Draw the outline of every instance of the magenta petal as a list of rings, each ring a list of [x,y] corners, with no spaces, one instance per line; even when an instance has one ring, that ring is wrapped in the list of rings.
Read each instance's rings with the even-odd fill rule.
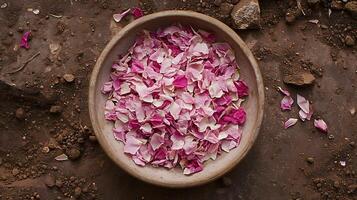
[[[144,14],[141,8],[137,7],[133,7],[132,9],[131,7],[131,14],[133,15],[134,19],[136,19],[142,17]]]
[[[238,125],[243,125],[245,123],[246,119],[246,113],[244,109],[244,107],[243,109],[242,107],[238,109],[233,111],[233,116],[236,121]]]
[[[282,110],[291,110],[292,105],[294,102],[294,100],[289,96],[285,96],[282,100],[280,105]]]
[[[239,98],[241,98],[247,96],[248,96],[248,89],[249,89],[247,85],[244,81],[239,80],[235,82],[235,85],[237,89],[237,91]]]
[[[299,119],[293,118],[289,118],[284,124],[284,128],[286,129],[296,124],[298,120]]]
[[[314,126],[321,131],[327,133],[328,129],[327,125],[324,120],[320,119],[316,120],[315,118],[314,122]]]
[[[30,47],[29,42],[29,38],[31,34],[31,33],[32,32],[28,31],[24,33],[21,39],[20,46],[21,47],[27,49],[31,48]]]
[[[173,82],[173,85],[177,88],[181,88],[179,89],[186,88],[188,84],[188,82],[187,78],[183,75],[179,75],[177,76],[176,76]]]

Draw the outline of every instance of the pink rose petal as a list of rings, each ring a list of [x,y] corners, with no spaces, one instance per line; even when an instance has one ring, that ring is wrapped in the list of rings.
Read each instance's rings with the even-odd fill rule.
[[[141,8],[137,7],[133,7],[132,9],[131,7],[131,14],[133,15],[134,19],[136,19],[142,17],[144,14]]]
[[[243,81],[237,81],[236,80],[235,85],[237,89],[238,97],[241,98],[247,96],[248,96],[248,88],[247,84]]]
[[[164,142],[164,135],[161,135],[157,133],[156,133],[154,134],[153,134],[150,141],[150,145],[151,145],[154,151],[158,149]]]
[[[282,100],[281,102],[281,106],[280,104],[282,110],[291,110],[292,104],[293,106],[294,100],[289,96],[285,96]]]
[[[278,91],[285,95],[286,96],[290,96],[290,92],[287,90],[283,89],[280,87],[278,87]]]
[[[307,100],[303,97],[298,94],[297,95],[297,103],[300,108],[306,113],[309,113],[309,109],[310,105],[308,100]]]
[[[175,87],[180,89],[188,87],[187,86],[188,82],[187,78],[183,75],[179,75],[177,76],[176,76],[173,82],[173,84]]]
[[[29,31],[28,31],[24,33],[21,39],[20,46],[22,48],[28,49],[30,48],[29,41],[29,37],[31,36],[31,32]]]
[[[286,129],[296,124],[298,120],[299,119],[293,118],[289,118],[284,124],[284,128]]]
[[[316,120],[315,118],[314,122],[314,126],[321,131],[325,133],[327,133],[328,129],[327,125],[324,120],[320,119]]]

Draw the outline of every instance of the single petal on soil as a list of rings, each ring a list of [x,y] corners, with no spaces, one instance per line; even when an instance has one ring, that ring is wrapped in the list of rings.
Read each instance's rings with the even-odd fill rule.
[[[320,119],[316,120],[315,118],[314,122],[314,126],[321,131],[327,133],[328,129],[327,125],[324,120]]]
[[[31,32],[29,31],[28,31],[24,33],[21,39],[20,46],[21,47],[27,49],[31,48],[30,47],[29,42],[29,37],[31,36]]]
[[[126,137],[126,141],[124,147],[124,152],[127,153],[134,155],[135,155],[137,151],[138,151],[140,147],[140,146],[144,143],[133,136],[131,135],[127,135]]]
[[[114,21],[118,23],[119,22],[121,21],[123,17],[124,17],[129,13],[131,9],[130,8],[128,9],[123,12],[119,14],[114,14],[113,17]]]
[[[164,142],[164,135],[161,135],[157,133],[154,133],[151,138],[150,143],[150,144],[152,147],[154,151],[158,149]]]
[[[141,8],[137,7],[133,7],[132,9],[131,7],[131,14],[133,15],[134,19],[136,19],[142,17],[144,14]]]
[[[296,124],[298,120],[299,119],[293,118],[289,118],[284,124],[284,128],[286,129]]]
[[[302,110],[299,111],[299,116],[302,121],[305,121],[307,117],[307,114]]]
[[[302,96],[298,94],[297,95],[297,103],[300,108],[306,113],[309,113],[309,109],[310,105],[308,100],[307,100]]]
[[[278,91],[285,95],[286,96],[290,96],[290,94],[288,90],[282,89],[279,85],[278,90]]]
[[[282,110],[291,110],[292,105],[294,102],[294,100],[289,96],[284,96],[284,98],[282,100],[280,105]]]

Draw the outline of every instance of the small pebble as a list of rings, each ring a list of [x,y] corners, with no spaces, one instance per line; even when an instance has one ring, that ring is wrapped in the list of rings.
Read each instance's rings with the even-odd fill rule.
[[[76,187],[74,191],[74,196],[77,198],[81,195],[82,191],[80,187]]]
[[[221,5],[222,1],[223,0],[215,0],[214,3],[214,5],[219,7]]]
[[[63,74],[63,78],[66,82],[70,83],[74,81],[75,80],[75,76],[72,74],[65,74],[64,76]]]
[[[355,39],[351,36],[347,35],[345,39],[345,44],[350,47],[351,47],[355,45]]]
[[[23,120],[25,117],[25,112],[23,108],[18,108],[15,113],[16,118],[20,120]]]
[[[62,107],[57,105],[58,106],[54,105],[56,106],[51,106],[50,111],[50,113],[54,114],[58,114],[62,112]]]
[[[313,164],[314,162],[314,158],[313,157],[310,157],[306,158],[306,160],[309,164]]]
[[[79,158],[81,154],[80,150],[79,150],[76,148],[72,148],[70,149],[65,153],[68,155],[69,159],[74,160],[78,159]]]

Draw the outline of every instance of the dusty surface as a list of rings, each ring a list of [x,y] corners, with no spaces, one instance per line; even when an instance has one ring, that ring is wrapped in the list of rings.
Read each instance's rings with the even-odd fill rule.
[[[321,4],[313,6],[302,3],[307,16],[298,15],[288,19],[289,25],[285,21],[286,12],[296,13],[296,1],[260,1],[262,18],[260,30],[238,32],[255,54],[263,74],[266,88],[266,98],[265,117],[260,134],[253,148],[245,159],[223,178],[203,186],[181,190],[166,189],[146,184],[130,176],[114,165],[97,144],[91,131],[87,108],[87,92],[89,75],[97,57],[118,27],[112,21],[111,14],[138,4],[148,13],[166,9],[189,9],[211,15],[230,25],[232,22],[228,16],[220,14],[220,7],[209,1],[186,0],[182,1],[156,0],[136,2],[132,1],[82,0],[49,1],[1,0],[0,5],[7,1],[7,7],[0,9],[0,84],[0,199],[64,199],[69,198],[92,199],[264,199],[357,199],[356,163],[357,119],[352,109],[357,107],[357,66],[356,45],[350,42],[357,37],[357,21],[352,19],[344,10],[333,10],[329,19],[328,9]],[[279,106],[282,96],[276,91],[275,86],[284,86],[294,93],[300,93],[312,101],[316,117],[322,117],[329,124],[329,134],[323,134],[314,129],[312,122],[299,123],[288,130],[283,129],[282,122],[291,117],[297,117],[297,107],[290,112],[281,112]],[[283,85],[283,76],[302,70],[309,71],[316,77],[315,84],[303,88]],[[23,31],[33,31],[30,50],[19,49],[18,44]],[[41,53],[22,70],[16,73],[8,74],[37,52]],[[69,154],[70,160],[60,162],[53,158],[64,153]],[[39,15],[29,12],[26,8],[39,8]],[[2,81],[16,84],[7,87]],[[347,166],[341,166],[340,161],[345,161]],[[317,24],[308,21],[319,19]],[[74,80],[69,76],[64,74],[74,74]]]

